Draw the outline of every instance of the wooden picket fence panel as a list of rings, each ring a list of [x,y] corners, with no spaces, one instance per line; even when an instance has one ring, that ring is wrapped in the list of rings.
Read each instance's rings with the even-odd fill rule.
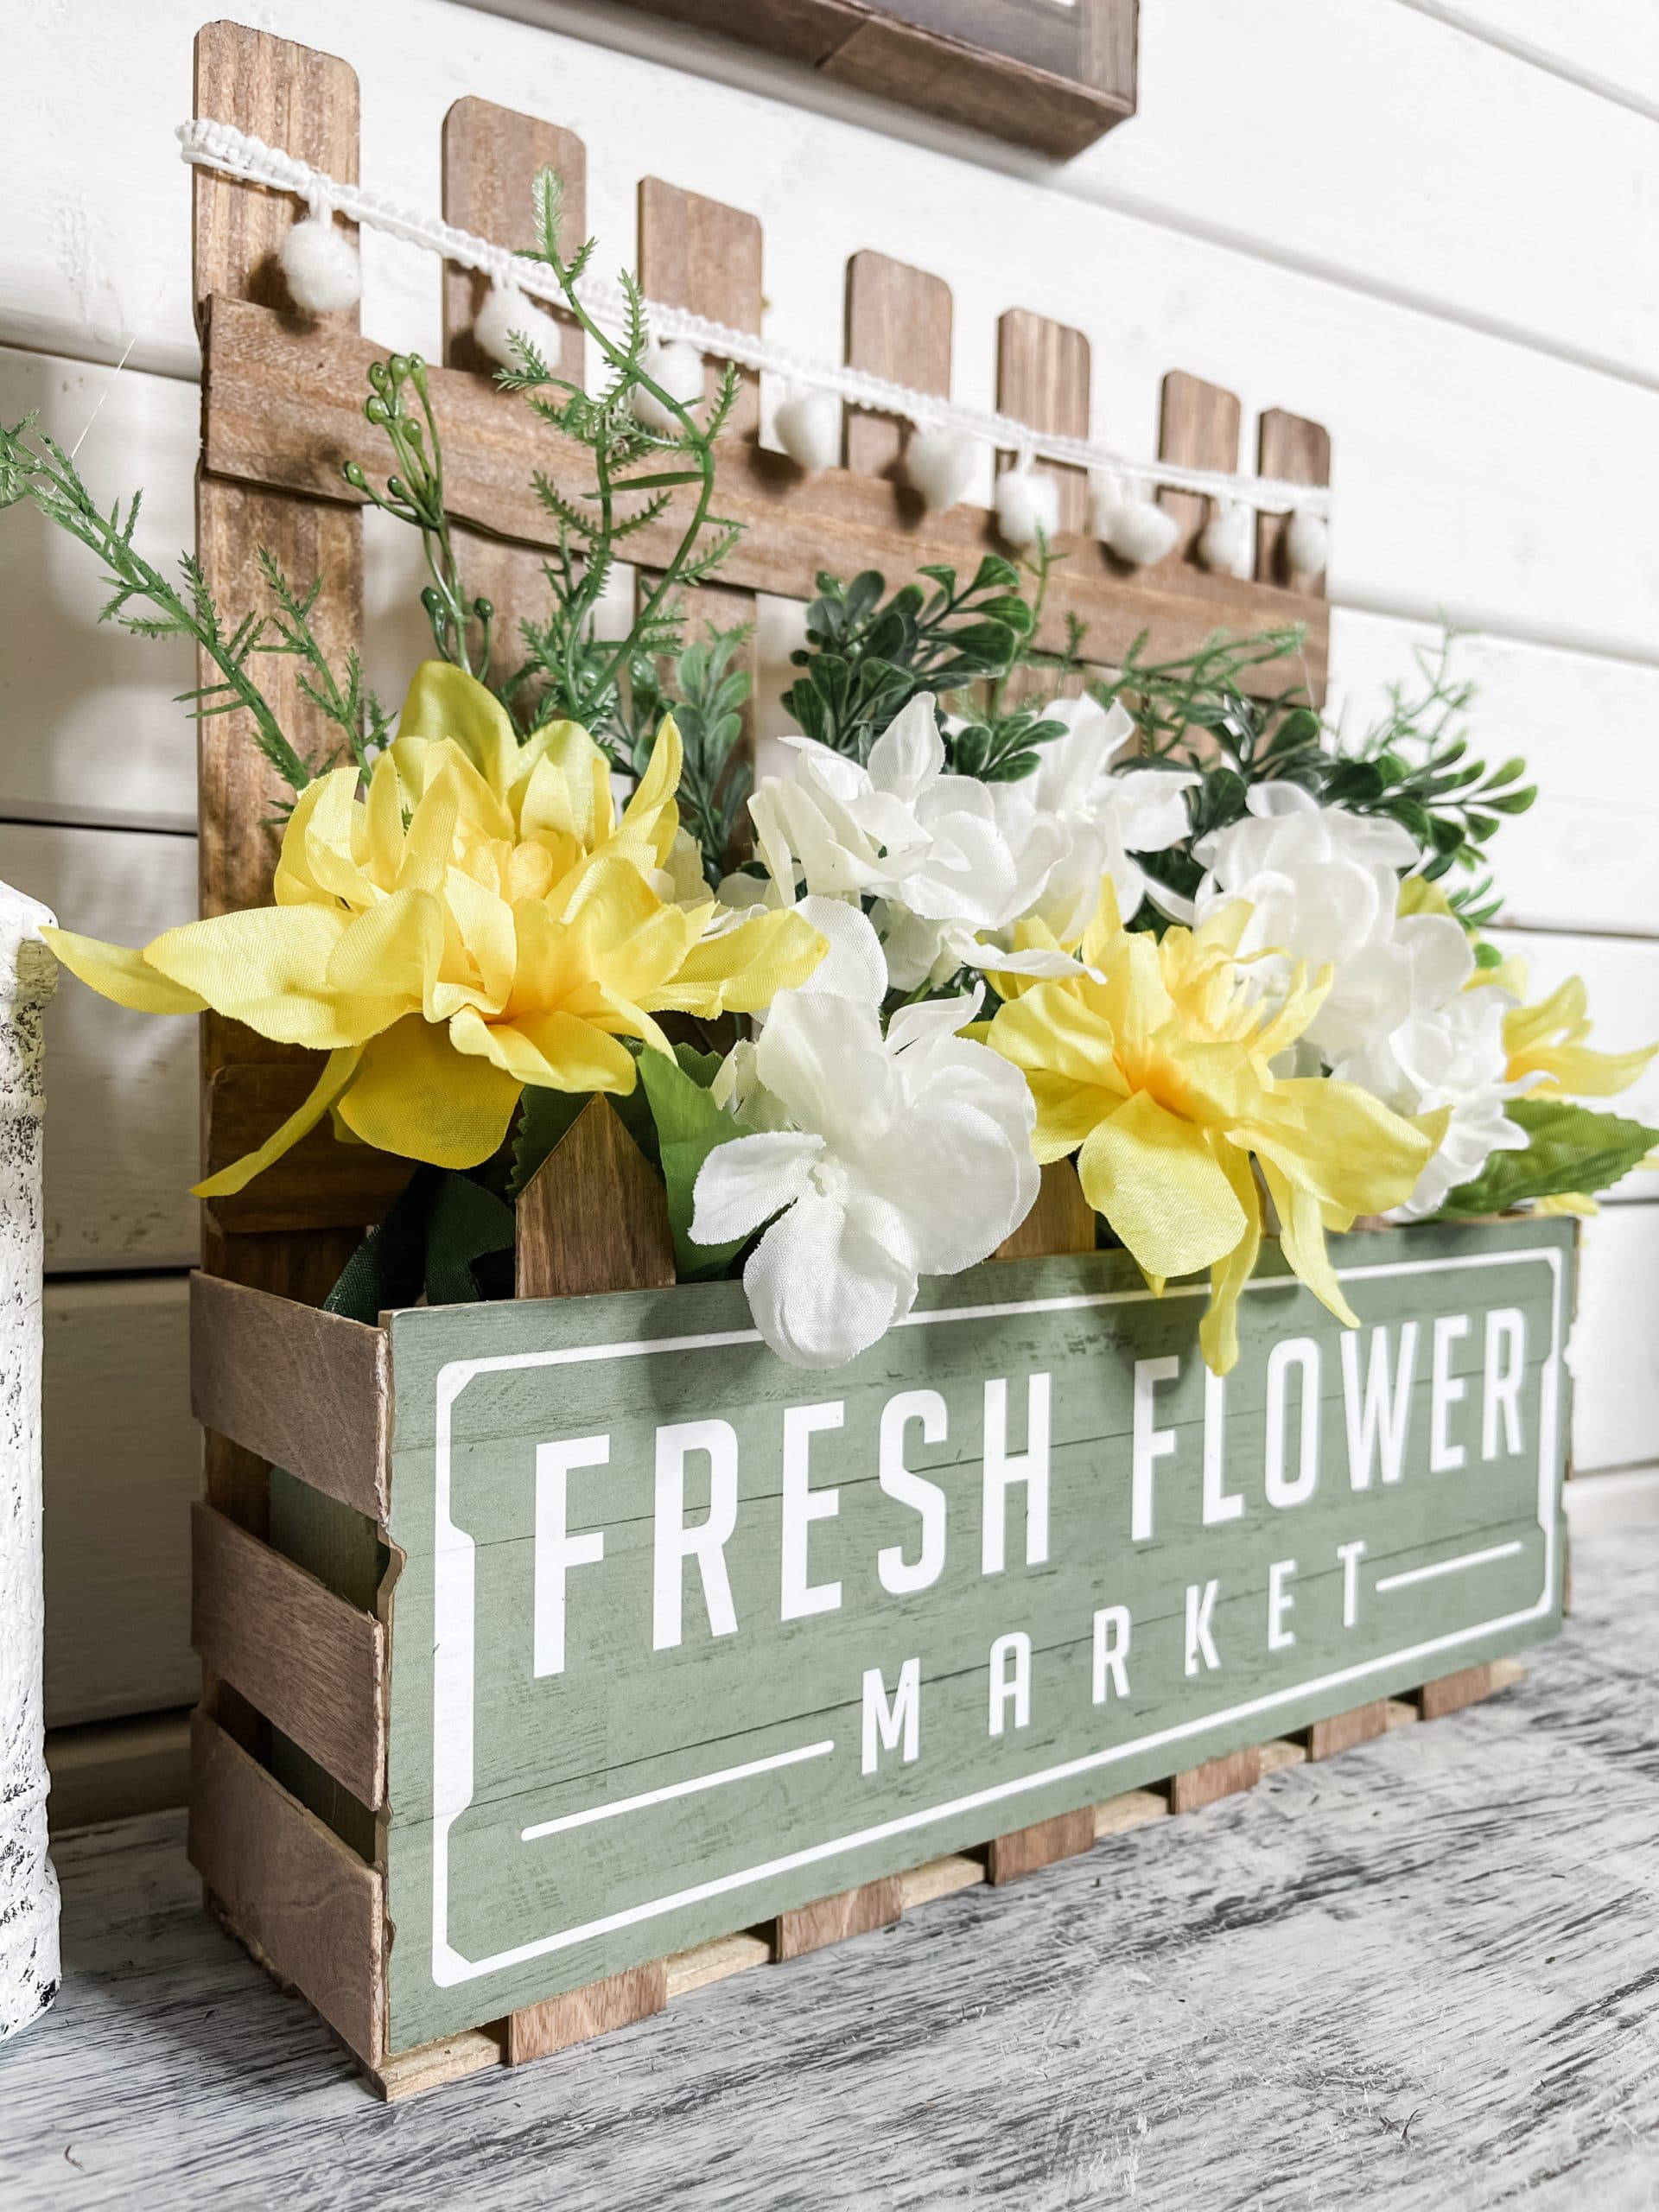
[[[387,2096],[563,2046],[735,1971],[868,1929],[970,1882],[1007,1880],[1142,1821],[1204,1804],[1290,1759],[1330,1752],[1491,1689],[1515,1670],[1497,1665],[1315,1726],[1305,1744],[1273,1744],[877,1884],[413,2054],[388,2050],[365,1961],[384,1960],[385,1692],[389,1615],[379,1543],[386,1499],[360,1480],[388,1418],[381,1333],[315,1312],[366,1224],[380,1217],[408,1171],[323,1129],[238,1197],[206,1208],[194,1390],[207,1430],[205,1503],[198,1513],[196,1643],[205,1659],[191,1848],[216,1909],[341,2032]],[[361,512],[340,463],[383,468],[382,441],[362,417],[365,365],[384,350],[361,335],[356,311],[302,318],[289,306],[276,255],[300,207],[293,199],[198,168],[194,201],[195,297],[205,362],[198,544],[206,581],[233,621],[257,596],[255,549],[267,546],[296,578],[320,577],[319,632],[335,654],[359,639],[363,616]],[[1000,541],[982,509],[928,515],[902,478],[905,424],[848,410],[842,467],[810,480],[757,442],[759,391],[749,376],[719,461],[718,506],[747,526],[720,581],[698,592],[696,617],[724,625],[752,616],[756,593],[808,598],[818,571],[879,567],[896,584],[925,563],[970,563]],[[1329,632],[1321,579],[1285,575],[1283,521],[1262,518],[1253,579],[1213,575],[1192,554],[1211,503],[1166,491],[1183,539],[1156,569],[1130,572],[1086,535],[1081,473],[1060,469],[1064,562],[1052,578],[1043,642],[1062,643],[1068,614],[1087,623],[1090,659],[1105,666],[1142,630],[1160,656],[1190,651],[1212,632],[1303,623],[1307,683],[1322,693]],[[529,473],[575,474],[580,455],[495,387],[471,333],[486,288],[471,272],[442,269],[443,358],[429,378],[473,586],[493,600],[504,642],[546,594],[540,564],[552,539]],[[518,1281],[521,1296],[644,1287],[674,1281],[659,1191],[634,1173],[601,1101],[588,1109],[520,1206]],[[233,125],[346,180],[358,176],[359,86],[344,62],[258,31],[215,22],[197,40],[195,112]],[[557,124],[464,98],[443,125],[443,214],[505,245],[529,242],[531,178],[543,163],[561,170],[572,224],[582,226],[586,182],[582,143]],[[761,321],[763,234],[757,218],[649,177],[639,185],[639,271],[646,295],[752,330]],[[238,714],[200,724],[200,909],[208,915],[260,903],[270,895],[276,784]],[[942,280],[866,251],[845,271],[847,360],[943,395],[963,338]],[[311,1081],[304,1058],[212,1014],[203,1026],[203,1148],[210,1170],[242,1153],[296,1103]],[[995,329],[998,405],[1040,430],[1089,430],[1090,351],[1083,334],[1013,307]],[[1161,457],[1227,471],[1238,467],[1241,409],[1234,394],[1174,372],[1161,391]],[[1007,1257],[1090,1249],[1094,1225],[1069,1167],[1046,1172],[1042,1199]],[[1258,464],[1264,475],[1328,482],[1329,439],[1319,426],[1275,410],[1261,416]],[[281,659],[265,664],[274,707],[301,751],[324,734]],[[674,541],[662,525],[638,541],[644,569]],[[282,1466],[280,1544],[272,1547],[271,1463]]]

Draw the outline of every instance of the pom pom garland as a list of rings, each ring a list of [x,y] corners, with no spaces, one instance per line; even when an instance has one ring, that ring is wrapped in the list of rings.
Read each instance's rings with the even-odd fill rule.
[[[963,434],[938,427],[917,429],[909,441],[904,459],[909,480],[931,512],[945,511],[961,500],[971,484],[975,462],[975,442]]]
[[[527,298],[517,286],[497,281],[474,324],[474,336],[481,351],[505,367],[518,367],[523,365],[511,341],[515,333],[526,340],[547,365],[555,365],[560,359],[563,334],[553,318]]]
[[[1173,548],[1179,535],[1179,525],[1165,509],[1143,495],[1113,486],[1096,490],[1092,508],[1093,530],[1117,557],[1135,567],[1151,566],[1165,557]]]
[[[354,243],[334,221],[327,208],[318,207],[289,231],[280,251],[281,264],[290,297],[300,311],[317,315],[354,306],[361,296],[361,261]]]
[[[775,431],[786,454],[809,476],[837,464],[841,454],[842,408],[835,394],[809,387],[798,387],[778,407],[774,419]]]
[[[1001,472],[995,480],[994,502],[999,529],[1009,543],[1020,550],[1034,545],[1040,536],[1052,538],[1059,531],[1058,486],[1053,477],[1040,475],[1022,466]]]
[[[1251,563],[1254,535],[1252,514],[1247,507],[1222,503],[1205,525],[1198,541],[1198,557],[1205,566],[1215,572],[1239,576],[1248,573]]]
[[[1325,570],[1328,556],[1328,531],[1323,518],[1298,508],[1290,516],[1285,540],[1286,559],[1292,575],[1317,577]]]
[[[653,343],[646,347],[640,363],[645,375],[683,407],[689,408],[702,401],[705,387],[703,357],[688,342],[678,340],[664,344]],[[651,392],[636,386],[630,401],[635,417],[648,428],[665,435],[676,435],[682,428],[677,416]]]

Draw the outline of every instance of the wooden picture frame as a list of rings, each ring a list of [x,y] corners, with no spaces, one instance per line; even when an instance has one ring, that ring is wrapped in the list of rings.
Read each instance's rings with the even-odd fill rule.
[[[1137,0],[616,0],[616,4],[734,39],[801,64],[823,77],[1063,160],[1073,157],[1136,111]]]

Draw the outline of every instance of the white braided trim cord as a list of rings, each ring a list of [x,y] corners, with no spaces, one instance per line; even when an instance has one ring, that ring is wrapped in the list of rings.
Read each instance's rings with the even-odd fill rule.
[[[1149,489],[1162,486],[1201,494],[1262,512],[1330,515],[1330,491],[1278,480],[1188,467],[1167,461],[1138,462],[1093,441],[1046,432],[1000,413],[970,410],[855,368],[810,360],[754,335],[688,311],[649,300],[644,303],[654,338],[681,340],[747,369],[779,376],[793,386],[822,390],[858,407],[904,418],[923,427],[949,429],[997,449],[1094,470]],[[556,280],[543,266],[442,220],[400,209],[221,122],[199,118],[177,128],[183,161],[296,195],[317,213],[331,210],[556,306],[563,304]],[[588,278],[583,282],[583,304],[597,322],[620,327],[627,305],[620,288]]]

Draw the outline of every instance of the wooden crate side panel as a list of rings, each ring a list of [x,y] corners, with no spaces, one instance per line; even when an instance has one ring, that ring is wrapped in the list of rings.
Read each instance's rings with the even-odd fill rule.
[[[188,1856],[235,1930],[283,1980],[292,1983],[367,2064],[377,2065],[385,2055],[384,1961],[386,1939],[383,1878],[347,1848],[205,1713],[193,1716]]]
[[[788,458],[736,438],[721,442],[717,495],[719,508],[745,527],[721,573],[725,585],[810,600],[819,569],[846,575],[873,565],[893,579],[940,562],[969,570],[985,550],[1007,551],[985,510],[969,505],[926,515],[908,489],[836,468],[804,481]],[[367,363],[385,351],[364,340],[337,340],[321,353],[270,312],[238,302],[220,303],[209,339],[206,372],[205,466],[226,479],[349,500],[338,465],[353,457],[372,470],[382,464],[377,436],[360,414]],[[1306,625],[1308,681],[1315,696],[1324,696],[1329,613],[1323,601],[1248,580],[1213,574],[1175,558],[1128,576],[1111,574],[1095,540],[1062,537],[1059,549],[1071,555],[1052,574],[1039,642],[1062,647],[1068,612],[1088,626],[1090,657],[1109,665],[1144,630],[1148,652],[1162,658],[1192,651],[1217,628],[1242,633],[1294,622]],[[461,520],[533,547],[554,542],[548,519],[525,475],[523,404],[457,372],[433,369],[429,377],[445,450],[446,494]],[[632,543],[642,566],[665,560],[682,528],[677,505]],[[538,427],[537,455],[551,474],[575,474],[586,466],[577,448]]]
[[[1184,1806],[1249,1783],[1261,1744],[1547,1637],[1559,1622],[1563,1421],[1554,1277],[1570,1273],[1571,1234],[1559,1224],[1523,1223],[1349,1239],[1337,1258],[1368,1331],[1417,1325],[1421,1376],[1440,1340],[1441,1395],[1466,1459],[1455,1480],[1429,1469],[1430,1384],[1413,1388],[1402,1479],[1353,1483],[1338,1329],[1307,1294],[1271,1268],[1246,1299],[1241,1363],[1226,1386],[1216,1512],[1202,1516],[1208,1389],[1193,1343],[1191,1295],[1149,1299],[1121,1255],[1090,1254],[992,1265],[925,1289],[912,1325],[831,1377],[780,1369],[751,1341],[742,1292],[733,1284],[393,1317],[397,1420],[391,1535],[408,1553],[397,1587],[387,1861],[400,1948],[392,1959],[394,2039],[423,2042],[731,1933],[995,1842],[1007,1867],[1051,1838],[1082,1848],[1067,1816],[1178,1775]],[[1011,1477],[1001,1564],[985,1562],[983,1385],[1006,1382],[1004,1452],[1030,1451],[1029,1377],[1052,1382],[1046,1542],[1026,1559],[1024,1497]],[[1320,1476],[1294,1503],[1265,1496],[1271,1349],[1319,1343]],[[900,1398],[903,1466],[944,1494],[947,1564],[923,1590],[881,1588],[876,1555],[917,1563],[920,1512],[879,1481],[883,1409]],[[1521,1316],[1520,1441],[1480,1459],[1486,1389],[1484,1313]],[[439,1402],[448,1407],[442,1514],[469,1544],[476,1581],[460,1591],[446,1567],[454,1540],[429,1518]],[[1153,1363],[1141,1426],[1157,1526],[1132,1538],[1135,1363]],[[433,1740],[434,1711],[455,1709],[463,1650],[474,1721],[463,1770]],[[1117,1627],[1094,1614],[1119,1603],[1133,1616],[1122,1689],[1108,1669]],[[902,1674],[917,1660],[918,1770],[906,1758]],[[1342,1543],[1364,1541],[1355,1620],[1346,1619]],[[1300,1467],[1300,1386],[1284,1386],[1287,1465]],[[781,1531],[811,1501],[805,1553],[785,1568]],[[658,1556],[677,1570],[680,1611],[658,1614]],[[706,1582],[694,1533],[718,1524],[720,1575]],[[423,1980],[434,1942],[450,1958],[442,1989]],[[927,1436],[927,1393],[944,1401],[944,1432]],[[715,1489],[715,1455],[730,1448],[734,1472]],[[435,1880],[448,1918],[430,1925]]]
[[[374,1809],[385,1802],[386,1706],[386,1634],[379,1620],[345,1603],[312,1575],[206,1504],[193,1509],[193,1643],[207,1666],[232,1686],[365,1805]]]
[[[191,1278],[192,1408],[204,1425],[378,1523],[387,1511],[385,1467],[391,1415],[387,1343],[382,1331],[265,1291],[199,1273]]]

